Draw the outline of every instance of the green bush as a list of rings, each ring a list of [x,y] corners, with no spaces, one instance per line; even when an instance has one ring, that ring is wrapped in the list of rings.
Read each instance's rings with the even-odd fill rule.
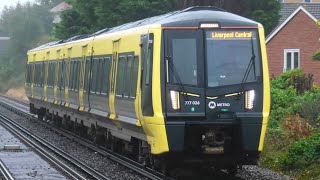
[[[319,168],[320,156],[320,131],[315,132],[320,126],[320,87],[316,86],[312,86],[312,79],[308,78],[313,75],[305,75],[302,70],[298,69],[287,72],[271,80],[271,109],[264,152],[262,154],[261,162],[263,166],[275,170],[279,170],[289,174],[294,177],[304,179],[307,177],[319,177],[320,172]],[[291,168],[295,168],[294,172]]]
[[[313,54],[312,59],[312,60],[319,61],[320,59],[320,51],[317,51],[317,52]]]
[[[298,99],[299,103],[296,111],[300,114],[302,118],[308,119],[310,123],[313,127],[319,127],[320,120],[319,122],[320,114],[320,92],[319,88],[313,88],[315,89],[311,92],[306,92],[302,95],[304,96],[298,97]]]
[[[302,118],[306,118],[311,121],[312,125],[315,126],[318,122],[317,120],[319,116],[320,110],[320,103],[320,89],[316,87],[308,86],[312,88],[307,88],[307,86],[299,86],[297,85],[308,84],[303,82],[309,82],[309,80],[306,76],[301,69],[294,69],[296,70],[288,71],[275,78],[271,82],[271,110],[269,124],[269,128],[275,128],[279,127],[280,122],[290,115],[300,114]],[[311,89],[315,89],[311,92],[309,90]],[[302,81],[295,81],[300,80]]]
[[[295,89],[291,86],[287,87],[287,89],[274,88],[272,85],[271,90],[271,110],[269,122],[269,126],[270,128],[274,128],[279,127],[280,122],[284,119],[290,114],[295,114],[294,110],[298,108],[296,108],[297,104],[297,94]]]
[[[303,167],[312,163],[316,163],[320,161],[320,131],[313,135],[298,141],[293,144],[289,147],[288,152],[283,155],[279,160],[279,162],[280,166],[284,169],[288,169],[296,167]]]
[[[292,81],[292,77],[297,76],[303,76],[304,73],[303,72],[301,69],[293,69],[295,70],[288,71],[273,79],[272,78],[271,84],[271,88],[280,89],[286,89],[290,86],[292,86],[294,85]]]

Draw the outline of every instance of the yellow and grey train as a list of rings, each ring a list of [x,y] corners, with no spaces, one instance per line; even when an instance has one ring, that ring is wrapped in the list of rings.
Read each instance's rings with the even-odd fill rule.
[[[100,31],[91,35],[77,36],[69,39],[49,43],[28,51],[28,56],[25,85],[30,104],[30,112],[38,115],[40,119],[46,118],[80,132],[96,139],[100,139],[115,151],[130,153],[142,162],[149,164],[159,162],[169,164],[198,164],[223,168],[236,167],[240,165],[256,163],[263,148],[270,108],[270,93],[268,67],[263,26],[251,20],[213,7],[192,7],[187,9],[149,18]]]

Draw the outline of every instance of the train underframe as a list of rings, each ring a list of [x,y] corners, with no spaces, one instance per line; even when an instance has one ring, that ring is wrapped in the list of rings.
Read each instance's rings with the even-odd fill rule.
[[[89,113],[85,113],[75,110],[39,100],[30,98],[30,113],[37,115],[39,119],[53,124],[58,127],[63,128],[75,134],[86,138],[115,152],[129,157],[147,166],[154,168],[163,173],[168,173],[170,170],[182,167],[184,168],[188,167],[192,168],[216,170],[227,169],[230,174],[234,175],[241,166],[250,164],[254,165],[258,163],[259,155],[258,151],[246,152],[242,151],[240,147],[241,141],[238,130],[237,125],[216,125],[210,126],[209,131],[207,126],[191,125],[192,127],[186,127],[185,138],[182,151],[171,152],[160,155],[152,155],[151,151],[146,139],[143,134],[142,128],[136,127],[123,128],[119,129],[111,120],[107,121],[98,116],[93,115]],[[118,129],[126,133],[134,136],[121,135],[121,133],[115,133]],[[208,139],[204,139],[204,133]],[[137,133],[139,131],[142,133]]]

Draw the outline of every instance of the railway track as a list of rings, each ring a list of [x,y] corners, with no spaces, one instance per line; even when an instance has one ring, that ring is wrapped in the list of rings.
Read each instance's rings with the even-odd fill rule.
[[[0,113],[0,124],[11,132],[24,142],[30,146],[38,153],[48,161],[56,165],[59,169],[65,173],[70,177],[74,179],[102,179],[107,180],[108,178],[81,162],[64,152],[42,138],[35,135],[19,125],[12,120]]]
[[[168,177],[166,177],[162,174],[150,168],[148,168],[137,162],[119,154],[113,152],[88,140],[63,129],[57,128],[43,121],[39,121],[36,116],[32,115],[33,114],[28,113],[28,105],[27,103],[1,95],[0,96],[0,105],[5,107],[16,113],[26,117],[29,119],[33,119],[37,122],[46,127],[84,146],[122,165],[146,177],[150,179],[157,180],[164,179],[171,179]],[[97,176],[96,175],[95,179],[103,179]]]
[[[13,176],[11,174],[7,168],[2,162],[0,159],[0,174],[1,172],[0,177],[0,179],[3,178],[7,180],[14,180]]]

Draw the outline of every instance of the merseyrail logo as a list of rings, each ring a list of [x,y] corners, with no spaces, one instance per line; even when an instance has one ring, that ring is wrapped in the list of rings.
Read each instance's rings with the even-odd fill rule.
[[[251,32],[212,32],[212,35],[211,35],[213,39],[221,39],[238,38],[251,38],[253,37],[253,33]]]
[[[214,101],[210,101],[208,105],[209,108],[212,109],[216,108],[216,103]]]

